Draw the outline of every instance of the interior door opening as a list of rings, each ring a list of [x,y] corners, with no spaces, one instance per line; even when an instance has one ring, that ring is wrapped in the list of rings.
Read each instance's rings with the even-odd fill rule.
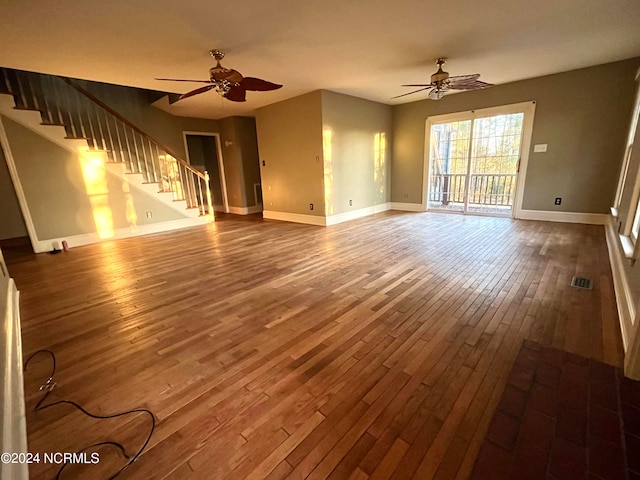
[[[202,171],[207,171],[210,177],[209,186],[211,192],[214,211],[229,213],[229,210],[223,160],[220,145],[220,140],[218,134],[207,133],[185,132],[184,134],[188,160],[191,166]]]
[[[502,111],[495,108],[429,118],[427,123],[428,149],[428,180],[426,208],[430,210],[500,216],[513,216],[519,192],[523,185],[519,178],[521,174],[523,143],[529,144],[530,130],[531,119],[526,118],[526,108],[519,109],[508,106]]]

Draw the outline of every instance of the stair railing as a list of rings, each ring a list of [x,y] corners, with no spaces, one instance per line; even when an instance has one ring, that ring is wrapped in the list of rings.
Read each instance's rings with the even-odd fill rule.
[[[18,109],[36,110],[40,112],[44,124],[64,126],[68,138],[86,139],[90,150],[105,152],[109,162],[124,163],[128,172],[142,174],[145,183],[157,183],[161,192],[171,192],[173,200],[185,200],[188,208],[198,208],[201,215],[213,214],[208,172],[200,172],[95,96],[70,79],[43,74],[0,68],[0,90],[13,95]]]

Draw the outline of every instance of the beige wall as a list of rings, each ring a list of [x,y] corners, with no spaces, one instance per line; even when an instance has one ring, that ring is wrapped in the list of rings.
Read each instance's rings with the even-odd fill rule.
[[[322,91],[322,125],[325,171],[326,215],[337,214],[381,204],[388,202],[390,197],[390,151],[392,124],[392,107],[387,105],[329,91]]]
[[[593,213],[607,213],[613,198],[627,132],[633,94],[633,81],[640,58],[629,60],[497,86],[484,90],[450,95],[439,101],[426,100],[395,106],[393,112],[394,118],[391,191],[391,200],[395,202],[421,203],[424,156],[425,120],[429,116],[536,100],[536,108],[532,144],[548,143],[548,153],[530,153],[523,203],[523,209]],[[553,203],[555,197],[563,197],[562,206],[556,207]],[[488,81],[490,72],[484,72]]]
[[[310,93],[261,108],[256,111],[256,120],[258,144],[261,166],[264,210],[320,216],[324,216],[324,197],[323,176],[324,172],[322,142],[322,100],[320,91],[315,91]],[[314,211],[309,210],[310,203],[314,203]]]
[[[12,154],[39,241],[68,236],[93,233],[97,232],[91,196],[87,193],[80,160],[78,156],[52,143],[9,119],[1,117],[6,132]],[[127,220],[127,202],[130,201],[135,212],[135,225],[141,225],[181,219],[185,217],[141,192],[131,188],[129,200],[127,194],[128,185],[114,175],[107,174],[105,178],[106,182],[106,193],[92,197],[103,202],[111,217],[113,229],[129,227],[134,217],[130,214]],[[146,211],[152,211],[152,219],[146,218]]]
[[[28,234],[12,181],[5,158],[2,147],[0,145],[0,240],[23,237],[28,236]]]

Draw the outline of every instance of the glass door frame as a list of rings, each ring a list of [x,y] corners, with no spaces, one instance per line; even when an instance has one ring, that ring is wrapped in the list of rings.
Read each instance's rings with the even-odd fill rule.
[[[472,120],[470,144],[473,139],[473,120],[480,118],[506,114],[524,113],[520,149],[519,166],[517,176],[513,206],[510,217],[521,218],[523,195],[529,156],[535,111],[535,101],[519,103],[453,113],[427,117],[425,123],[425,138],[423,172],[422,207],[424,211],[429,211],[428,204],[430,181],[430,163],[431,125],[460,121]],[[468,186],[467,184],[465,199],[465,211],[468,200]],[[466,212],[475,215],[482,215],[482,213]],[[449,213],[464,213],[452,211]]]

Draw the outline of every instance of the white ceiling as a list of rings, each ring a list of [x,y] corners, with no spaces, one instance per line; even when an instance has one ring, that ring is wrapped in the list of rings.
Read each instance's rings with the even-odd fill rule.
[[[165,107],[175,114],[211,118],[251,114],[253,109],[318,89],[327,89],[389,104],[405,103],[426,98],[424,93],[392,100],[393,96],[408,92],[400,84],[428,82],[438,56],[450,57],[445,69],[452,75],[482,73],[481,80],[498,84],[640,56],[640,3],[636,0],[491,0],[487,1],[351,0],[252,0],[223,2],[219,0],[55,0],[0,0],[0,66],[179,93],[198,88],[199,84],[155,81],[154,77],[208,79],[208,69],[215,63],[207,52],[215,47],[228,53],[222,64],[245,74],[285,85],[280,91],[247,93],[247,103],[228,102],[212,91]]]

